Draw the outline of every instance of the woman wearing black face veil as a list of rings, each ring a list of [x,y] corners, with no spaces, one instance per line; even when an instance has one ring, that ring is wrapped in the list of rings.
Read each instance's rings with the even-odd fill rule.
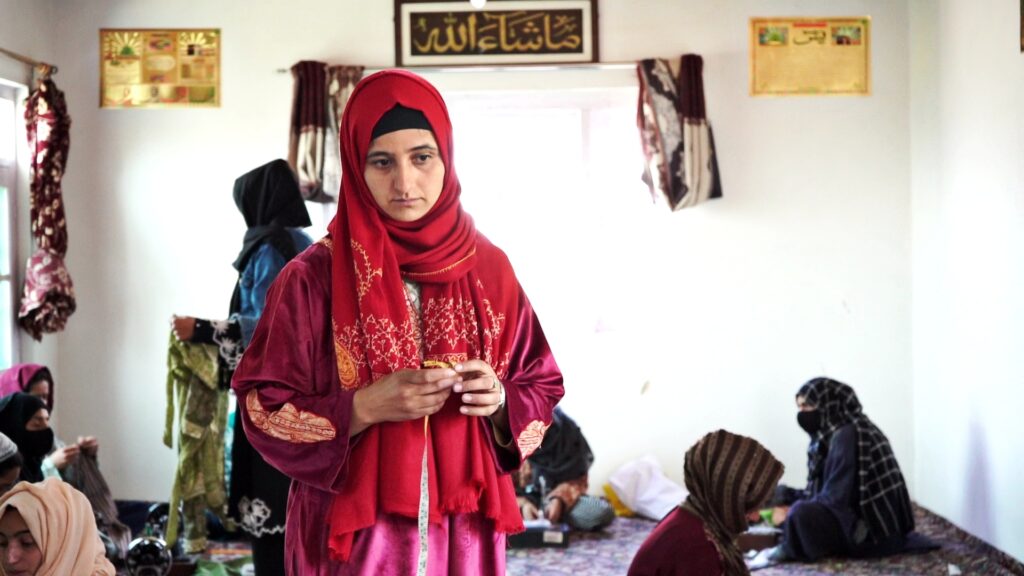
[[[911,503],[903,477],[888,440],[878,427],[863,413],[859,401],[851,386],[820,376],[805,383],[796,394],[798,424],[811,436],[808,451],[808,486],[803,490],[780,487],[776,503],[784,505],[778,511],[785,516],[783,541],[774,554],[775,560],[813,561],[826,556],[881,556],[901,551],[914,525]]]
[[[41,468],[42,462],[53,446],[54,434],[49,425],[49,415],[43,400],[35,396],[19,392],[0,398],[0,432],[8,436],[16,445],[23,460],[23,464],[20,479],[31,482],[39,482],[43,480],[43,474]]]

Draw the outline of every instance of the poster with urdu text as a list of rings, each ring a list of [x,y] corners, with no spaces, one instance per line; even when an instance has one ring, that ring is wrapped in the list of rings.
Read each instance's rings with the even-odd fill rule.
[[[870,95],[870,17],[852,17],[847,18],[751,18],[750,23],[750,90],[752,95],[825,95],[829,94]]]

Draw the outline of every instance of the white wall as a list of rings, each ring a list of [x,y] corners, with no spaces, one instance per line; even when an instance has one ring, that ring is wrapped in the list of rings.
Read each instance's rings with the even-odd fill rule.
[[[568,377],[566,405],[583,426],[596,450],[595,487],[617,466],[648,451],[657,454],[669,475],[681,483],[682,452],[703,433],[720,426],[758,437],[787,463],[787,482],[803,482],[805,438],[795,424],[792,396],[801,381],[825,373],[855,385],[869,413],[888,434],[909,477],[914,477],[910,376],[909,125],[908,10],[903,2],[836,0],[825,5],[809,1],[602,0],[600,34],[602,59],[613,62],[694,52],[704,54],[707,99],[721,158],[726,198],[690,211],[658,216],[649,239],[636,243],[663,256],[655,269],[615,271],[637,276],[631,297],[646,302],[654,314],[628,323],[632,331],[582,349],[562,334],[550,334]],[[385,66],[393,62],[392,2],[308,1],[301,12],[290,2],[224,2],[58,1],[56,60],[74,119],[71,159],[65,182],[71,240],[69,265],[78,289],[79,309],[60,341],[60,436],[95,433],[101,437],[103,467],[119,471],[110,478],[115,495],[124,498],[164,498],[168,494],[175,458],[162,444],[167,321],[172,312],[222,317],[233,282],[231,263],[244,230],[229,196],[233,179],[251,166],[285,154],[292,79],[274,72],[304,58]],[[220,27],[223,32],[223,106],[215,110],[98,110],[98,29],[105,27]],[[766,15],[873,16],[873,96],[757,99],[748,96],[747,18]],[[553,327],[560,303],[546,300],[543,282],[532,281],[525,287]],[[583,289],[601,275],[574,279]],[[514,262],[529,277],[531,262]]]
[[[1024,369],[1019,352],[1024,344],[1024,174],[1021,161],[1024,156],[1024,58],[1017,46],[1020,12],[1016,2],[973,2],[966,0],[913,0],[912,7],[912,58],[913,352],[916,477],[914,494],[920,502],[1018,558],[1024,558],[1024,495],[1019,488],[1024,472],[1024,437],[1020,429],[1020,412],[1024,402]]]

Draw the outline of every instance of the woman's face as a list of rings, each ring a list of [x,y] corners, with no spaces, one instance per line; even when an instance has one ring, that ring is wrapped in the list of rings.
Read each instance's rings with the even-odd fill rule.
[[[27,423],[25,428],[27,431],[34,432],[45,430],[49,428],[49,412],[44,408],[40,408]]]
[[[8,508],[0,519],[0,552],[2,556],[1,561],[6,576],[34,576],[42,564],[43,554],[20,513],[15,508]]]
[[[804,396],[796,396],[796,402],[798,411],[802,412],[806,412],[815,410],[817,408],[812,404],[808,403]]]
[[[27,391],[28,394],[38,397],[48,404],[50,395],[50,382],[45,379],[32,383]]]
[[[22,467],[20,466],[15,466],[0,476],[0,495],[4,494],[14,487],[19,480]]]
[[[367,155],[364,176],[366,182],[377,205],[389,216],[395,220],[409,222],[417,220],[426,214],[436,203],[443,188],[445,169],[432,131],[420,129],[404,129],[382,135],[372,141]]]

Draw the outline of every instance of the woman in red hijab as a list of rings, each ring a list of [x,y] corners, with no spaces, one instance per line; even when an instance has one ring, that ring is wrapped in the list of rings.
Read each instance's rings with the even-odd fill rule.
[[[523,529],[510,473],[539,446],[563,391],[562,378],[537,319],[505,254],[479,233],[459,202],[461,189],[455,169],[450,118],[439,92],[422,78],[404,71],[385,71],[367,77],[353,90],[342,120],[340,134],[343,177],[337,214],[326,237],[288,263],[268,293],[265,311],[233,379],[247,435],[266,460],[293,478],[286,528],[287,570],[292,575],[504,574],[506,535]]]

